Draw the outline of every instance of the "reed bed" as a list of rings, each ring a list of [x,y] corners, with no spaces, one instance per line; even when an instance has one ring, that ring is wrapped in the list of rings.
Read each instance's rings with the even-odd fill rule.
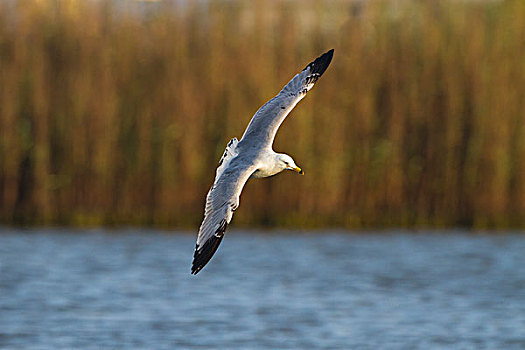
[[[482,228],[525,227],[525,1],[265,1],[173,2],[141,3],[126,1],[20,1],[0,2],[0,222],[5,224],[68,225],[147,225],[184,228],[197,226],[202,217],[205,195],[213,180],[215,168],[229,138],[241,135],[254,112],[278,91],[300,68],[329,48],[336,49],[332,65],[307,98],[300,103],[281,128],[273,148],[291,154],[307,174],[303,178],[289,172],[266,180],[252,180],[246,185],[235,221],[238,227],[273,225],[292,227],[431,227],[462,226]]]

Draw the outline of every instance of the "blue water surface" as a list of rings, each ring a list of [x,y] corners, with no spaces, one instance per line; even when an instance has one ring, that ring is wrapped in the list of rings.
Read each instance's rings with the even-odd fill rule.
[[[487,234],[447,231],[437,233],[387,232],[375,233],[321,232],[255,232],[229,231],[212,262],[196,276],[189,275],[195,239],[194,234],[136,230],[18,230],[5,228],[0,230],[0,348],[5,349],[525,349],[525,234]]]

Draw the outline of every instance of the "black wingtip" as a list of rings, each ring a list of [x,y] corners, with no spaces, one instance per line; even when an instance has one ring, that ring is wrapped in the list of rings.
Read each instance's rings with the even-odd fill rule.
[[[334,51],[334,49],[330,49],[330,50],[320,56],[312,62],[305,67],[305,70],[309,68],[311,69],[310,73],[313,74],[318,74],[319,78],[326,70],[330,64],[333,57]]]
[[[211,259],[214,254],[217,250],[222,240],[225,231],[227,227],[227,223],[226,220],[223,220],[213,236],[204,242],[203,246],[199,250],[199,246],[197,246],[194,254],[192,266],[191,270],[191,274],[196,275]]]

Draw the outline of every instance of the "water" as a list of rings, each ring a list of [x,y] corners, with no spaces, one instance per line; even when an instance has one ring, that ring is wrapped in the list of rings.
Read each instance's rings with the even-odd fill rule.
[[[361,235],[335,232],[310,234],[288,232],[279,234],[229,232],[212,262],[196,276],[190,276],[190,263],[194,246],[194,236],[189,234],[170,235],[151,231],[105,231],[73,232],[52,230],[16,231],[5,229],[0,232],[0,348],[11,349],[363,349],[525,349],[525,235],[479,235],[463,233],[427,234],[390,233]]]

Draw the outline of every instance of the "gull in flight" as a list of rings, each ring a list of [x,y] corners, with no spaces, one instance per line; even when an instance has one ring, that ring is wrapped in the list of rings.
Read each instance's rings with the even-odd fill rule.
[[[191,273],[196,274],[208,263],[216,251],[232,218],[234,211],[239,207],[239,199],[242,189],[249,178],[262,178],[272,176],[284,170],[292,170],[300,174],[304,174],[303,170],[297,166],[290,155],[273,152],[272,145],[279,127],[286,117],[296,105],[302,99],[328,67],[332,59],[334,50],[331,49],[307,65],[305,69],[293,77],[281,91],[258,110],[253,117],[240,141],[235,138],[229,141],[217,168],[214,182],[206,197],[204,218],[199,230],[192,264]]]

